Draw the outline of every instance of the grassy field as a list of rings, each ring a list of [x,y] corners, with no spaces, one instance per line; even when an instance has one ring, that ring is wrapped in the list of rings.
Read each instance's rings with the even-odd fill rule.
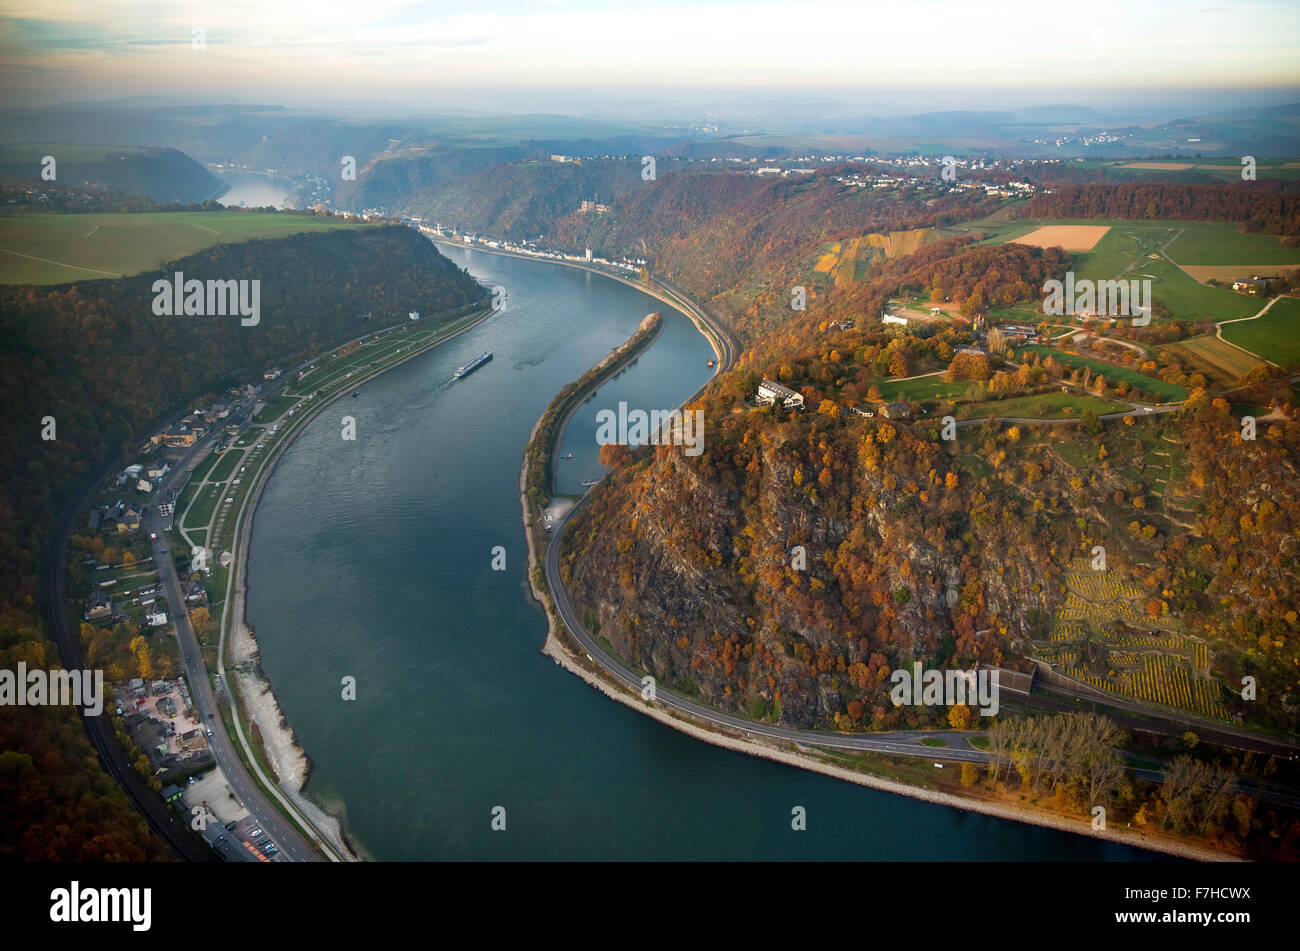
[[[1108,174],[1120,180],[1136,180],[1150,176],[1156,170],[1168,172],[1192,171],[1221,177],[1224,184],[1232,184],[1241,182],[1242,165],[1239,158],[1202,158],[1189,157],[1163,161],[1150,161],[1138,160],[1108,161],[1086,160],[1075,165],[1079,168],[1105,168]],[[1300,168],[1288,168],[1283,166],[1290,164],[1286,159],[1269,157],[1258,162],[1256,169],[1257,178],[1261,180],[1270,178],[1291,180],[1300,177]]]
[[[218,501],[221,496],[222,488],[214,485],[206,485],[202,489],[195,501],[184,517],[184,524],[187,528],[191,526],[200,527],[206,526]]]
[[[1041,419],[1079,418],[1086,409],[1095,410],[1099,415],[1127,411],[1131,409],[1128,405],[1089,395],[1055,392],[1049,393],[1009,398],[959,406],[956,411],[957,418],[1013,417]]]
[[[968,399],[977,397],[981,391],[979,385],[970,381],[960,380],[947,383],[940,374],[904,381],[891,381],[885,380],[875,381],[881,392],[884,399],[890,401],[916,401],[921,402],[945,399]]]
[[[1029,345],[1015,349],[1016,359],[1036,353],[1046,357],[1050,355],[1059,362],[1071,367],[1090,367],[1094,374],[1103,374],[1109,382],[1113,383],[1119,380],[1124,380],[1143,391],[1166,400],[1184,400],[1188,394],[1185,388],[1142,374],[1127,368],[1052,348],[1036,345]]]
[[[1187,339],[1170,345],[1169,349],[1176,351],[1183,350],[1209,363],[1222,370],[1230,380],[1236,380],[1262,361],[1253,358],[1216,337],[1207,335]]]
[[[278,237],[301,232],[363,226],[329,218],[234,211],[211,212],[168,212],[129,214],[21,215],[0,217],[0,283],[60,284],[73,281],[125,276],[142,272],[217,244]]]
[[[299,398],[295,396],[280,396],[267,403],[254,417],[254,421],[260,423],[272,422],[277,419],[290,408],[298,402]]]
[[[206,478],[207,474],[217,462],[218,458],[218,454],[214,453],[209,453],[193,470],[189,478],[189,482],[194,483],[199,482]]]
[[[1300,266],[1300,248],[1281,248],[1278,236],[1243,233],[1239,224],[1216,222],[1197,222],[1178,225],[1186,228],[1167,249],[1168,256],[1181,265]]]
[[[1284,298],[1273,305],[1267,314],[1260,318],[1226,325],[1222,329],[1223,338],[1283,366],[1295,366],[1300,364],[1300,298]]]
[[[1023,230],[1010,223],[991,222],[992,229],[1001,232],[989,243],[1004,243],[1040,226],[1063,225],[1110,226],[1111,230],[1089,251],[1075,254],[1075,280],[1152,279],[1152,299],[1169,310],[1173,317],[1191,320],[1224,320],[1247,316],[1259,309],[1257,301],[1226,289],[1204,285],[1156,252],[1167,242],[1174,239],[1166,253],[1181,265],[1242,265],[1273,266],[1290,263],[1300,267],[1300,249],[1279,249],[1277,237],[1241,234],[1239,225],[1229,223],[1173,221],[1148,222],[1111,219],[1066,219],[1026,221]],[[1024,319],[1024,311],[995,313],[1001,319]],[[1246,261],[1258,254],[1263,260]]]
[[[230,477],[242,457],[242,454],[229,451],[222,456],[221,460],[212,471],[210,478],[214,481],[223,481]]]

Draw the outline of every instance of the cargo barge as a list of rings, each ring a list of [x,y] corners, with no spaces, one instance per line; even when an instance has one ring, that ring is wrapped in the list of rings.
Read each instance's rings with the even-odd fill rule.
[[[453,379],[459,379],[468,375],[480,367],[485,363],[492,359],[493,353],[489,351],[480,355],[465,365],[457,369],[453,375]]]

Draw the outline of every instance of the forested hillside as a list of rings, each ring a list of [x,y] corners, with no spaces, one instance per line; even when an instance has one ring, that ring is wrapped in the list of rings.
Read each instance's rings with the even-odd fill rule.
[[[1158,182],[1114,185],[1060,185],[1050,192],[1037,195],[1016,212],[1016,217],[1051,219],[1070,218],[1112,218],[1142,220],[1234,221],[1245,223],[1246,231],[1291,236],[1300,235],[1300,195],[1277,193],[1264,188],[1232,187],[1217,185],[1181,185]]]
[[[593,160],[561,163],[543,159],[486,167],[450,182],[440,178],[399,201],[398,210],[448,225],[477,230],[514,240],[528,240],[551,231],[557,222],[579,210],[583,199],[608,203],[641,185],[641,163],[627,160]],[[367,182],[362,193],[371,194],[376,186]],[[463,157],[478,153],[454,153]],[[376,172],[393,163],[385,162]]]
[[[600,253],[648,258],[654,271],[665,274],[698,299],[709,301],[723,318],[731,321],[744,342],[753,342],[763,330],[789,319],[791,287],[815,285],[815,265],[825,243],[873,232],[893,232],[937,226],[980,217],[999,204],[981,193],[938,194],[916,189],[866,190],[840,184],[831,172],[805,177],[757,176],[740,172],[707,170],[674,173],[627,192],[606,216],[572,215],[556,224],[553,235],[565,246],[590,247]]]
[[[353,337],[402,320],[411,308],[427,315],[472,305],[483,297],[483,289],[410,228],[386,227],[216,246],[151,274],[52,287],[0,286],[0,395],[11,410],[0,424],[0,557],[6,579],[0,611],[0,666],[12,668],[20,661],[45,668],[59,662],[41,617],[41,575],[50,554],[48,545],[61,510],[73,497],[81,479],[120,451],[136,447],[148,421],[237,380],[257,379],[272,364],[291,365]],[[6,826],[7,857],[67,860],[138,859],[161,854],[117,788],[100,771],[74,710],[61,707],[11,708],[0,721],[0,814]],[[178,270],[190,277],[261,280],[261,320],[257,326],[242,326],[238,317],[159,317],[152,314],[153,282]],[[42,418],[56,419],[57,440],[41,440]]]
[[[788,286],[801,282],[815,237],[930,225],[978,210],[979,199],[923,200],[904,192],[824,200],[830,181],[682,174],[619,201],[616,215],[566,232],[597,247],[597,233],[619,248],[640,232],[658,269],[721,308],[733,300],[753,302],[737,319],[747,345],[733,370],[705,391],[706,452],[691,460],[674,447],[605,454],[617,471],[598,487],[567,538],[563,570],[584,610],[617,651],[675,688],[723,707],[799,726],[870,729],[924,725],[933,714],[887,702],[887,674],[906,663],[1027,666],[1027,656],[1055,639],[1080,561],[1098,544],[1109,552],[1126,601],[1102,639],[1187,652],[1221,713],[1283,730],[1294,725],[1295,558],[1300,492],[1300,424],[1281,416],[1260,424],[1255,441],[1242,441],[1240,422],[1200,375],[1151,361],[1126,378],[1094,379],[1067,361],[1026,350],[999,369],[987,357],[958,353],[973,342],[970,321],[954,318],[901,332],[878,322],[884,302],[898,296],[955,301],[965,317],[1039,298],[1044,280],[1062,275],[1073,259],[1061,250],[948,238],[876,264],[861,279],[833,282],[801,314],[789,310]],[[1068,393],[1160,402],[1169,384],[1188,399],[1176,414],[1103,423],[1091,408],[1076,427],[974,425],[942,440],[937,418],[893,420],[859,418],[847,410],[906,390],[897,380],[949,368],[924,386],[975,387],[983,414],[999,416],[998,400],[1011,396],[1023,417]],[[1025,211],[1047,217],[1160,216],[1253,222],[1258,229],[1277,228],[1276,214],[1296,220],[1290,197],[1237,190],[1196,188],[1137,186],[1062,189]],[[804,413],[754,408],[747,400],[766,376],[803,393]],[[1084,675],[1122,656],[1100,651],[1061,661]],[[1261,703],[1246,704],[1230,686],[1257,677]],[[795,545],[807,552],[807,571],[791,567]]]
[[[215,197],[222,189],[222,183],[205,168],[184,152],[170,148],[116,148],[104,146],[59,144],[55,145],[0,145],[0,180],[39,187],[55,184],[95,190],[104,189],[148,198],[158,202],[195,203]],[[42,177],[44,159],[48,156],[54,159],[53,182]]]
[[[1228,710],[1283,725],[1282,702],[1294,679],[1285,645],[1296,624],[1293,575],[1300,510],[1300,425],[1284,420],[1261,425],[1258,440],[1245,444],[1225,402],[1195,390],[1180,415],[1124,425],[1031,428],[990,424],[966,428],[955,441],[940,440],[938,421],[864,420],[845,412],[883,372],[905,372],[907,362],[931,367],[961,341],[947,332],[924,340],[874,330],[834,332],[803,317],[758,347],[706,394],[706,451],[692,460],[674,446],[606,456],[620,467],[594,494],[569,536],[563,568],[578,599],[616,650],[670,685],[723,707],[800,726],[903,728],[926,723],[930,712],[889,704],[887,673],[918,658],[931,665],[1018,664],[1029,641],[1045,639],[1067,596],[1065,572],[1100,543],[1131,585],[1136,625],[1184,632],[1215,646],[1215,667],[1230,684],[1247,673],[1259,678],[1262,702],[1251,709],[1226,691]],[[1194,497],[1189,530],[1160,514],[1139,476],[1142,461],[1162,439],[1184,448]],[[765,375],[802,390],[808,411],[755,410],[743,402]],[[1064,369],[1051,359],[1026,363],[1016,376],[1054,391]],[[807,570],[792,567],[794,546],[806,549]]]

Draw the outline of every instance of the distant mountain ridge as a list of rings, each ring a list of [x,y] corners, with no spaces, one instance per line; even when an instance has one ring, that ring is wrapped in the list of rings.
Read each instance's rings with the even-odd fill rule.
[[[196,203],[220,196],[227,186],[191,157],[176,148],[154,147],[109,146],[86,144],[48,144],[11,144],[0,146],[0,179],[17,184],[81,186],[143,196],[159,202]],[[52,182],[42,175],[46,168],[52,169],[54,177]]]

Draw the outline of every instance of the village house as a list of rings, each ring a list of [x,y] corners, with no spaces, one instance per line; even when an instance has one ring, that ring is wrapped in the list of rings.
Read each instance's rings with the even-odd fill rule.
[[[1233,282],[1232,290],[1250,294],[1262,294],[1267,292],[1270,283],[1276,280],[1276,276],[1260,276],[1256,275],[1248,279],[1240,279]]]
[[[877,409],[878,414],[883,418],[888,419],[897,419],[909,417],[910,413],[907,403],[896,402],[894,403],[882,403],[878,404]]]
[[[761,382],[757,392],[756,400],[761,405],[772,405],[779,399],[784,407],[802,409],[804,405],[804,397],[797,392],[779,383],[765,378]]]
[[[130,506],[125,508],[118,517],[116,525],[117,531],[120,534],[136,531],[140,528],[140,520],[141,512],[134,506]]]
[[[93,621],[111,617],[112,613],[112,605],[108,596],[103,590],[94,590],[88,595],[84,616],[86,620]]]
[[[177,424],[166,431],[163,436],[163,445],[174,448],[187,448],[193,445],[197,440],[197,436],[193,430],[183,424]]]
[[[196,573],[191,579],[186,594],[186,601],[202,605],[207,603],[207,594],[204,585],[200,576]]]

